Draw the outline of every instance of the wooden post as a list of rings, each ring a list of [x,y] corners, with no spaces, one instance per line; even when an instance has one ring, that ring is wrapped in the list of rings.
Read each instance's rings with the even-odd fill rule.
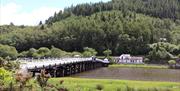
[[[55,67],[53,68],[54,72],[53,70],[53,76],[56,77],[57,73],[57,67]]]
[[[34,78],[36,72],[34,71],[32,71],[33,75]]]
[[[72,69],[70,64],[69,69],[69,74],[67,75],[71,75],[72,73]]]
[[[62,77],[66,76],[65,75],[65,71],[63,67],[62,69]]]
[[[79,65],[79,73],[82,72],[82,61]]]

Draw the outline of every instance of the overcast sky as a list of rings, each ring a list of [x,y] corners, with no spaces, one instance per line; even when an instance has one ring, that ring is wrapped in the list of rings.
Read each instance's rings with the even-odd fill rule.
[[[46,19],[54,14],[54,12],[59,12],[57,11],[62,10],[66,7],[73,5],[75,5],[83,3],[88,3],[92,2],[92,3],[101,1],[106,2],[111,0],[0,0],[0,25],[9,24],[12,22],[16,25],[36,25],[40,22],[38,21],[43,21],[43,23]]]

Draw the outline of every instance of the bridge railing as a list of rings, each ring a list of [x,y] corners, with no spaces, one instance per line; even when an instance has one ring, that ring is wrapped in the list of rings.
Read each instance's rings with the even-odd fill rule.
[[[92,60],[94,59],[90,57],[88,58],[51,58],[39,59],[35,59],[23,58],[15,60],[18,61],[21,63],[20,68],[24,68],[31,69],[36,67],[38,68],[45,67],[51,65],[51,66],[58,65],[62,65],[67,64],[80,62],[93,61],[106,63],[110,63],[109,62],[104,60],[98,59]]]
[[[21,63],[20,68],[29,68],[40,67],[47,66],[51,65],[51,66],[55,65],[59,65],[73,63],[77,62],[90,61],[93,59],[91,58],[50,58],[46,59],[20,59],[16,60],[19,61]]]

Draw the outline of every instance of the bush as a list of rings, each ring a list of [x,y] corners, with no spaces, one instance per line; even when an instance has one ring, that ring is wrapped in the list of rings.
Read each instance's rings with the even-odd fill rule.
[[[145,63],[149,63],[151,61],[147,58],[145,58],[144,61]]]
[[[177,63],[176,62],[175,60],[170,60],[168,61],[169,65],[173,65]]]
[[[77,51],[71,53],[72,58],[73,57],[77,55],[79,55],[81,58],[82,54],[79,52],[75,52]]]
[[[173,58],[180,53],[179,52],[178,46],[172,44],[161,42],[157,43],[155,43],[148,46],[152,49],[151,50],[149,53],[148,58],[149,58],[151,63],[168,63],[168,60]]]
[[[24,51],[20,53],[19,53],[18,57],[27,57],[27,55],[28,51]]]
[[[108,49],[104,51],[103,50],[103,54],[107,57],[109,57],[110,54],[112,54],[112,51]]]
[[[0,86],[8,86],[11,82],[15,81],[13,77],[11,76],[13,75],[12,72],[9,71],[4,69],[5,68],[0,68]]]
[[[83,56],[86,57],[96,56],[97,52],[95,49],[87,47],[84,47],[84,49]]]
[[[111,57],[109,57],[108,59],[110,63],[111,64],[116,64],[115,59]]]
[[[42,47],[38,49],[37,53],[42,57],[49,57],[50,55],[50,50],[49,49],[45,47]]]
[[[62,50],[55,47],[52,47],[50,51],[51,51],[51,57],[56,57],[54,58],[59,57],[63,57],[66,53],[67,52],[63,51]]]
[[[28,57],[33,57],[33,54],[37,52],[38,51],[34,48],[30,48],[26,55]]]
[[[180,58],[180,54],[179,53],[178,58]]]
[[[169,60],[168,62],[169,64],[170,69],[171,68],[175,68],[174,65],[175,67],[176,61],[174,60]]]
[[[10,59],[16,59],[18,55],[18,53],[15,47],[10,46],[6,45],[4,45],[0,44],[0,56],[5,59],[6,57],[10,57]]]
[[[1,56],[0,58],[0,67],[3,67],[5,63],[5,61]]]
[[[102,86],[104,85],[98,84],[96,85],[96,89],[101,91],[101,89],[102,91],[104,87]]]

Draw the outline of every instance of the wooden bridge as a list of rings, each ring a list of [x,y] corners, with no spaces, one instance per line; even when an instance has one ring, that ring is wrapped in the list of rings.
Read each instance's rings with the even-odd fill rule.
[[[19,59],[18,61],[21,63],[20,68],[23,69],[27,69],[28,71],[33,73],[33,77],[34,75],[35,77],[36,73],[40,73],[41,70],[45,70],[47,74],[48,73],[53,77],[62,77],[67,76],[78,73],[86,71],[91,70],[102,67],[107,67],[109,63],[109,61],[108,60],[104,60],[98,59],[91,57],[93,58],[53,58],[49,59],[51,58],[45,59]]]

